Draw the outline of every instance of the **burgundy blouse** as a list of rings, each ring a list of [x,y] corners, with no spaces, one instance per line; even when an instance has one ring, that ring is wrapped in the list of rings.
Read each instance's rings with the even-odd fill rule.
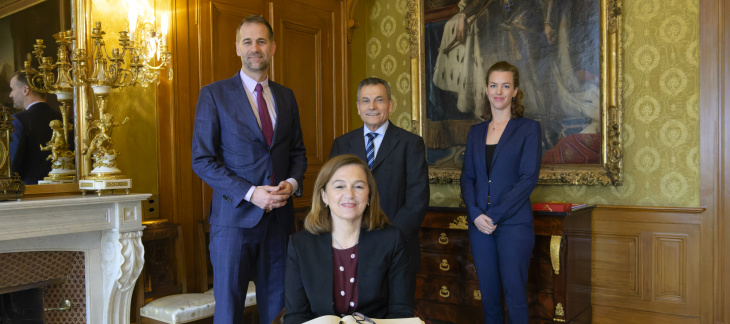
[[[334,311],[341,316],[349,315],[356,310],[358,301],[357,276],[358,244],[350,248],[341,250],[333,248],[333,259],[334,287],[333,295],[334,307]]]

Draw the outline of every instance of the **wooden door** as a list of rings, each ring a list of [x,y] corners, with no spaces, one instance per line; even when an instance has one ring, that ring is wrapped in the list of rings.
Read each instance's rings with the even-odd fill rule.
[[[244,2],[237,0],[200,0],[198,29],[200,52],[200,86],[232,76],[240,70],[241,62],[235,51],[235,29],[243,18],[252,14],[261,15],[269,21],[274,31],[277,48],[269,74],[272,80],[292,89],[298,102],[305,146],[307,150],[308,168],[305,176],[303,197],[295,200],[295,207],[304,207],[310,205],[313,184],[320,167],[327,160],[333,139],[345,129],[346,117],[342,109],[346,107],[345,72],[345,26],[343,21],[344,3],[333,0],[316,0],[306,1],[278,0],[270,1],[248,0]],[[206,216],[212,190],[203,184],[203,207]]]

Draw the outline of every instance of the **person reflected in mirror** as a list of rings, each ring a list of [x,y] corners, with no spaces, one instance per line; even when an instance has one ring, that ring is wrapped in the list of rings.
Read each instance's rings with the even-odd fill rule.
[[[22,181],[27,185],[34,185],[48,175],[52,168],[52,163],[47,158],[48,153],[42,152],[39,147],[51,140],[53,131],[49,126],[52,120],[62,120],[61,112],[53,109],[45,100],[45,94],[34,91],[29,86],[26,73],[20,71],[13,74],[10,81],[11,91],[9,97],[13,100],[14,107],[24,110],[13,115],[12,123],[14,130],[11,136],[10,150],[11,160],[11,170],[18,173]]]
[[[537,121],[522,117],[525,108],[522,104],[523,93],[520,87],[520,76],[518,68],[504,60],[491,66],[487,73],[486,95],[488,100],[483,112],[485,122],[472,126],[469,132],[460,181],[462,197],[467,208],[469,239],[481,293],[485,324],[505,323],[503,302],[506,306],[508,323],[528,324],[528,302],[526,292],[529,265],[535,241],[531,203],[529,198],[538,180],[541,164],[541,126]]]
[[[284,324],[298,324],[325,315],[345,316],[358,312],[373,318],[402,318],[413,317],[412,280],[408,280],[408,258],[404,251],[401,231],[392,226],[380,206],[380,199],[374,178],[367,165],[358,156],[347,154],[332,158],[322,166],[314,185],[311,209],[304,221],[304,230],[293,234],[289,241],[286,274],[286,284]]]

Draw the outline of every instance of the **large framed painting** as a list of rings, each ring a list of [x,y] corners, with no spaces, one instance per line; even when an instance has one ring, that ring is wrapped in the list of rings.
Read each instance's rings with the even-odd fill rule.
[[[516,65],[520,71],[520,88],[524,94],[525,117],[540,121],[542,128],[543,157],[539,183],[545,184],[600,185],[619,185],[622,180],[622,112],[620,87],[621,77],[621,0],[409,0],[409,32],[411,36],[414,128],[425,138],[431,183],[458,182],[469,127],[482,121],[486,84],[486,72],[493,63],[504,60]]]

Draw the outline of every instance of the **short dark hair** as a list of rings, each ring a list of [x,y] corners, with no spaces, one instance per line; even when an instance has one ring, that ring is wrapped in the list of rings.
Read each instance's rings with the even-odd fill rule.
[[[518,89],[517,93],[511,103],[511,118],[523,117],[524,107],[522,104],[522,99],[524,96],[524,92],[519,88],[520,82],[519,70],[517,67],[506,61],[501,61],[492,65],[487,72],[486,81],[487,87],[489,82],[489,77],[491,73],[496,71],[503,72],[511,72],[513,75],[513,86]],[[492,118],[491,105],[487,97],[487,99],[483,108],[482,119],[488,120]]]
[[[22,71],[17,71],[12,75],[10,81],[14,77],[21,83],[26,86],[28,86],[30,91],[36,96],[41,97],[39,98],[45,99],[47,95],[48,94],[40,92],[33,90],[33,89],[29,84],[27,77],[27,73],[25,71],[21,70]]]
[[[239,32],[241,27],[245,24],[253,23],[257,23],[265,25],[267,27],[269,34],[269,41],[273,41],[274,37],[273,30],[271,26],[262,16],[258,15],[250,15],[242,20],[239,24],[236,30],[236,42],[240,41],[239,36]]]
[[[332,231],[332,217],[329,209],[322,198],[322,193],[336,171],[345,166],[350,165],[354,165],[358,166],[365,172],[369,191],[369,203],[363,212],[361,228],[369,230],[374,230],[383,228],[389,221],[387,217],[380,207],[380,201],[378,192],[374,177],[369,168],[361,159],[354,155],[348,154],[334,157],[325,163],[320,170],[314,185],[312,196],[312,206],[304,221],[304,227],[306,231],[315,234],[327,233]]]
[[[385,88],[387,93],[388,100],[392,100],[391,95],[391,93],[389,85],[385,80],[375,77],[368,77],[360,82],[357,92],[357,99],[359,102],[360,96],[360,92],[363,86],[377,85],[380,84],[384,85]]]

